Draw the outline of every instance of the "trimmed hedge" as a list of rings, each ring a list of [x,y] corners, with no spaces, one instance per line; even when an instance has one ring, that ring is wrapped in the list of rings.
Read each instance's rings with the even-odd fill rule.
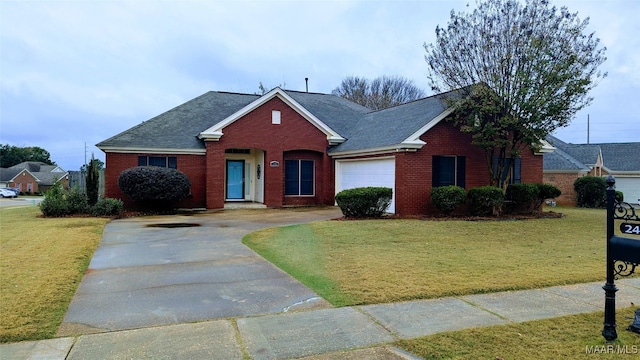
[[[118,199],[108,198],[100,199],[95,203],[91,210],[92,215],[97,216],[116,216],[121,214],[123,210],[124,205],[122,201]]]
[[[470,189],[467,195],[470,205],[470,211],[472,215],[479,216],[496,216],[500,214],[505,200],[504,194],[501,188],[490,186],[484,186]]]
[[[140,166],[124,170],[118,177],[118,185],[125,195],[147,208],[155,210],[160,210],[169,209],[174,202],[181,200],[190,196],[190,182],[187,176],[183,173],[175,169],[151,166]]]
[[[430,198],[430,203],[442,213],[448,215],[456,209],[459,205],[463,204],[466,200],[467,195],[465,189],[461,187],[453,185],[447,186],[435,187],[431,189]]]
[[[508,187],[505,195],[508,205],[506,209],[508,213],[518,214],[527,213],[535,213],[540,211],[545,200],[548,199],[552,199],[560,196],[561,190],[554,186],[549,184],[529,183],[521,183],[519,184],[510,184]]]
[[[574,181],[574,189],[577,195],[577,204],[579,207],[596,208],[602,208],[606,206],[606,187],[607,187],[605,179],[601,177],[591,176],[585,176],[579,178]]]
[[[393,192],[391,188],[383,187],[363,187],[344,190],[335,195],[335,199],[342,212],[345,217],[379,217],[384,213],[391,203],[392,196]]]

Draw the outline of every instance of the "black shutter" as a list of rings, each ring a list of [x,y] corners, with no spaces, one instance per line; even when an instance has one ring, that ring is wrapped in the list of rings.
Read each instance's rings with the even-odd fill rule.
[[[138,156],[138,166],[146,166],[148,165],[147,160],[147,156]]]
[[[432,187],[436,187],[440,186],[440,174],[441,168],[440,170],[441,157],[439,156],[433,156],[432,159]]]
[[[521,158],[518,157],[514,159],[514,168],[513,183],[521,183]]]
[[[456,175],[457,181],[456,185],[460,187],[465,188],[466,186],[466,160],[465,156],[457,156],[457,166],[456,170],[457,174]]]

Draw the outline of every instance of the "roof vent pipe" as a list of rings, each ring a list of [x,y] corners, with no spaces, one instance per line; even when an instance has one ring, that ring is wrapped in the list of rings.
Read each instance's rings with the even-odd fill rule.
[[[308,77],[305,77],[306,89],[307,94],[308,92]]]

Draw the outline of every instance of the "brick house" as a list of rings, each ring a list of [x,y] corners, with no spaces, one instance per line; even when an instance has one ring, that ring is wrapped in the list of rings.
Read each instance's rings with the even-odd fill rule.
[[[48,190],[56,181],[60,181],[66,190],[69,183],[68,172],[55,165],[51,165],[41,162],[24,162],[8,168],[0,168],[0,187],[18,188],[21,192],[31,193],[44,192]]]
[[[180,207],[218,209],[233,202],[254,202],[270,207],[313,205],[334,205],[334,194],[344,189],[363,186],[386,186],[393,189],[394,197],[389,211],[403,215],[425,214],[433,211],[429,204],[430,189],[434,186],[456,184],[467,189],[488,184],[489,177],[483,151],[471,144],[471,136],[461,132],[445,119],[452,111],[446,104],[444,93],[383,110],[373,111],[335,95],[292,91],[276,88],[266,94],[259,95],[219,92],[208,92],[177,107],[97,144],[106,154],[105,196],[127,200],[117,186],[117,178],[123,170],[137,166],[152,165],[176,168],[188,176],[192,184],[192,197],[181,202]],[[517,160],[515,181],[542,182],[542,155],[525,148]]]
[[[640,203],[640,142],[622,143],[574,144],[566,143],[553,136],[548,136],[546,140],[557,149],[553,152],[544,154],[543,169],[544,182],[549,183],[557,187],[562,191],[562,195],[556,199],[558,204],[576,206],[577,198],[573,185],[576,179],[583,176],[598,176],[605,177],[612,174],[616,179],[616,189],[623,192],[626,201],[634,203]]]

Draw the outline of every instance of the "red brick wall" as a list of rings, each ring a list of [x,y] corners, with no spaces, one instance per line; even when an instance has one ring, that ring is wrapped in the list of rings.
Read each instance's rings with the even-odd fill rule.
[[[205,198],[205,161],[206,157],[202,155],[186,155],[164,154],[148,154],[144,153],[136,154],[106,153],[105,186],[105,196],[111,198],[117,198],[123,200],[128,208],[134,207],[134,203],[118,188],[117,180],[121,172],[129,168],[138,166],[138,156],[144,155],[155,156],[175,156],[177,159],[177,169],[185,174],[190,179],[192,197],[182,200],[176,207],[195,208],[202,208],[206,207]]]
[[[559,197],[555,199],[555,200],[558,205],[573,206],[577,206],[577,195],[574,189],[573,185],[576,179],[579,177],[586,175],[587,174],[569,173],[545,173],[543,176],[543,182],[553,185],[560,189],[562,193]]]
[[[21,192],[28,192],[28,184],[31,183],[32,187],[32,192],[38,192],[43,189],[39,189],[38,184],[33,176],[28,171],[24,170],[16,176],[13,182],[7,183],[7,187],[15,188],[19,188]],[[66,180],[66,184],[65,188],[68,188],[68,180]]]
[[[484,153],[481,148],[471,145],[471,135],[460,132],[450,122],[442,121],[419,138],[427,143],[423,148],[415,152],[397,153],[396,158],[396,213],[403,215],[412,215],[433,213],[437,211],[429,204],[432,179],[432,155],[454,155],[466,157],[466,175],[465,182],[466,190],[476,187],[489,185],[489,173]],[[522,182],[542,182],[542,156],[534,155],[530,149],[525,149],[521,152],[522,162]]]
[[[224,206],[224,150],[230,148],[251,148],[263,150],[265,154],[263,174],[264,178],[264,204],[271,207],[279,207],[285,205],[302,204],[307,205],[333,203],[333,161],[325,154],[328,144],[326,135],[278,98],[274,98],[226,127],[222,131],[223,135],[219,141],[207,142],[207,208],[219,208]],[[316,196],[312,198],[292,197],[284,197],[284,154],[288,154],[292,159],[301,154],[312,156],[316,163]],[[281,111],[281,124],[272,124],[272,110]],[[279,163],[278,167],[268,166],[273,160]]]

